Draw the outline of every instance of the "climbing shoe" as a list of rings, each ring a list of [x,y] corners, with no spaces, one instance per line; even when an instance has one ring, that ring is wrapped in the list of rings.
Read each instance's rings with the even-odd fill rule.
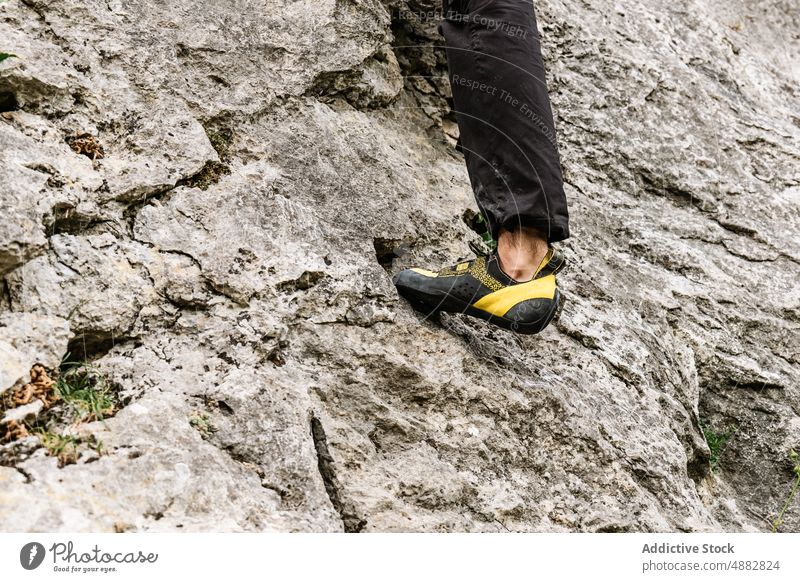
[[[481,255],[472,260],[462,262],[435,272],[420,268],[409,268],[398,273],[393,280],[398,292],[410,301],[416,308],[429,313],[442,311],[463,313],[480,318],[509,330],[524,334],[533,334],[541,331],[560,313],[561,299],[555,275],[565,264],[564,257],[551,247],[531,280],[523,282],[517,282],[502,271],[496,253]]]

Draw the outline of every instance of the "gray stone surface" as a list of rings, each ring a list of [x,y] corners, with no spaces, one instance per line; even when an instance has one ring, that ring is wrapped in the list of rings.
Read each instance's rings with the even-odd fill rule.
[[[34,360],[54,368],[64,353],[90,359],[120,385],[122,408],[114,417],[73,429],[103,442],[103,455],[90,450],[62,469],[32,437],[0,447],[0,530],[15,531],[745,531],[767,530],[791,488],[790,449],[800,449],[800,227],[799,8],[791,1],[610,1],[540,0],[537,5],[570,206],[573,237],[562,245],[571,267],[559,280],[568,302],[559,322],[537,337],[518,337],[460,316],[422,317],[396,296],[390,274],[411,263],[437,267],[467,256],[472,234],[460,216],[474,206],[462,160],[452,147],[458,131],[448,110],[444,58],[434,21],[412,16],[439,7],[435,1],[140,1],[10,0],[0,5],[0,50],[19,55],[0,64],[0,94],[12,95],[19,107],[0,116],[0,240],[2,385],[23,380]],[[712,474],[702,426],[719,433],[735,428]],[[103,157],[80,155],[65,140],[86,133],[97,138]],[[781,529],[800,532],[800,507],[794,503]],[[50,321],[27,332],[5,321]]]
[[[43,402],[37,399],[29,403],[12,409],[6,412],[2,419],[0,419],[0,423],[20,422],[29,418],[35,417],[40,413],[44,406]]]
[[[31,380],[29,373],[34,364],[38,363],[50,369],[57,368],[66,350],[72,335],[67,321],[57,316],[18,312],[0,313],[0,393],[12,387],[16,384],[26,383]]]

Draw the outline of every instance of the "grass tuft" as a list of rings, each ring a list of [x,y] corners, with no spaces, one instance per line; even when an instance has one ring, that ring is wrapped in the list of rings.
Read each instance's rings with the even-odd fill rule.
[[[39,400],[43,405],[38,415],[0,426],[0,444],[15,442],[29,436],[36,436],[49,455],[57,458],[60,467],[77,462],[80,452],[89,448],[100,454],[104,453],[102,444],[92,434],[75,436],[77,426],[88,422],[101,421],[115,414],[118,409],[118,387],[96,366],[87,362],[70,361],[67,353],[57,369],[49,370],[38,364],[31,369],[31,382],[3,394],[0,398],[0,417],[8,410]]]
[[[78,437],[71,435],[63,435],[48,429],[41,428],[33,433],[38,437],[42,445],[47,451],[49,455],[57,458],[60,467],[77,462],[81,441]]]
[[[89,422],[102,419],[115,414],[117,405],[116,391],[103,372],[93,365],[85,362],[78,362],[62,361],[61,372],[57,378],[55,390],[58,395],[72,411],[73,421],[82,422]]]

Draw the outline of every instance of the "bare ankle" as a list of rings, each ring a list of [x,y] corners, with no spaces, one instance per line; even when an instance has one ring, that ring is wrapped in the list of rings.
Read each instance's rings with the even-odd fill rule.
[[[548,248],[547,239],[539,229],[528,227],[522,227],[512,231],[504,229],[500,230],[497,243],[497,252],[501,269],[515,281],[527,281],[533,278],[539,266],[546,255]]]

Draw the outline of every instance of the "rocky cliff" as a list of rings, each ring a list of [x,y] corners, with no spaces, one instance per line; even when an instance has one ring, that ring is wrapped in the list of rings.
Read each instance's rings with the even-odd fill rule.
[[[568,301],[559,321],[537,337],[519,337],[461,316],[425,318],[397,297],[390,274],[415,262],[437,267],[467,256],[475,235],[462,218],[473,203],[449,107],[445,63],[433,0],[9,0],[0,4],[0,52],[16,55],[0,62],[0,359],[0,529],[35,531],[747,531],[772,529],[791,487],[800,441],[800,89],[800,12],[793,0],[540,0],[536,2],[568,193],[573,237],[561,245],[571,265],[560,281]],[[783,515],[778,530],[800,531],[800,507],[796,501]]]

